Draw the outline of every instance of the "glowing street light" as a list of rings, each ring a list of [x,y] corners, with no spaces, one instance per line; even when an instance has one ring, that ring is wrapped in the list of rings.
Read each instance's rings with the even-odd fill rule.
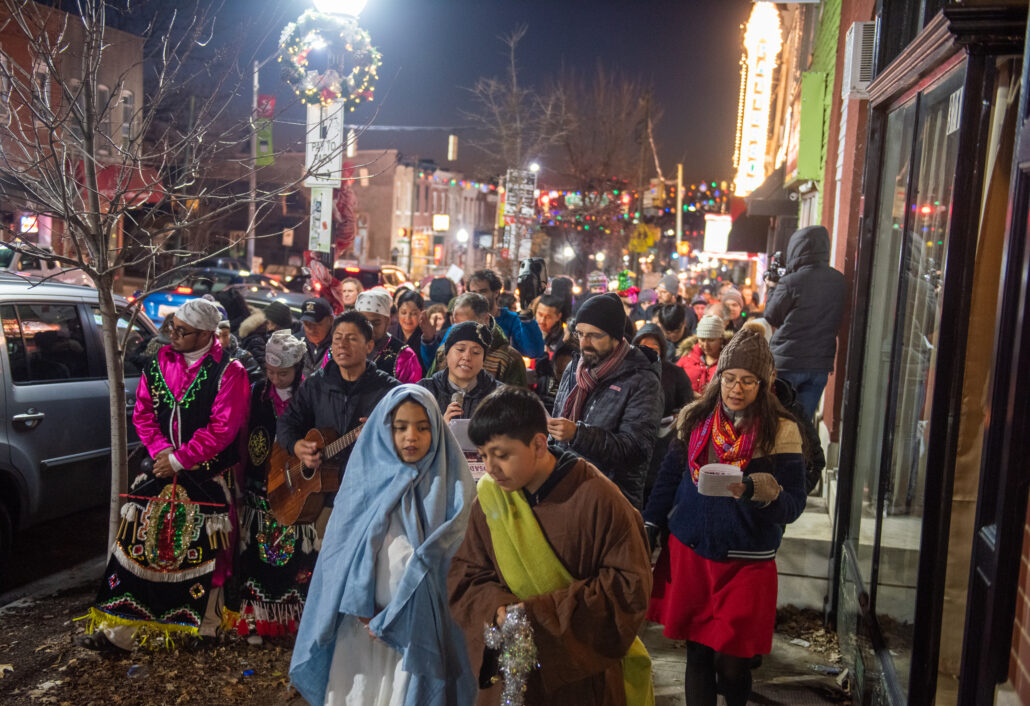
[[[367,0],[314,0],[314,4],[317,10],[326,14],[343,15],[357,17],[365,7]]]
[[[457,242],[463,245],[467,243],[469,239],[469,232],[465,229],[461,229],[457,231],[455,237]]]
[[[539,163],[535,161],[529,165],[529,170],[534,173],[538,173],[540,171],[541,167]]]
[[[571,260],[574,256],[574,252],[572,246],[566,245],[562,252],[563,258],[566,260]]]

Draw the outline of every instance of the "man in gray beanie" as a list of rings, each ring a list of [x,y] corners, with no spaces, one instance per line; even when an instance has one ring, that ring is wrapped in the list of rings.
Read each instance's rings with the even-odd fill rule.
[[[592,463],[616,484],[631,503],[638,509],[642,508],[645,481],[663,405],[660,377],[660,362],[657,355],[632,346],[624,338],[626,315],[621,302],[615,294],[601,294],[588,299],[578,310],[574,331],[581,348],[566,368],[556,395],[552,418],[548,420],[548,431],[556,443],[579,454]]]

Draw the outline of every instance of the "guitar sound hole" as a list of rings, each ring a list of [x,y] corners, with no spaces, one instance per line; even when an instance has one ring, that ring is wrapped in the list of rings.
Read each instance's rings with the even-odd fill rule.
[[[302,465],[300,471],[302,477],[306,480],[311,480],[316,473],[316,469],[310,469],[307,467]]]

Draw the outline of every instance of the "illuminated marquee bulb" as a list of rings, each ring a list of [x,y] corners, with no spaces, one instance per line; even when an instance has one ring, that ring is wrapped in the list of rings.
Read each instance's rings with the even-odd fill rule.
[[[766,175],[764,170],[773,75],[782,43],[779,11],[772,2],[756,2],[746,27],[744,39],[745,53],[743,60],[746,70],[742,70],[742,100],[740,106],[741,113],[738,120],[739,134],[739,148],[735,192],[739,196],[747,195],[763,182]]]

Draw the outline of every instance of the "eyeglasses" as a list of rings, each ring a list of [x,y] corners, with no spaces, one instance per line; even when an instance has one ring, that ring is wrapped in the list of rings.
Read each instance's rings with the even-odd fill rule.
[[[196,335],[202,333],[200,330],[188,331],[180,327],[175,327],[170,330],[171,337],[178,338],[185,338]]]
[[[721,384],[724,389],[728,390],[732,390],[735,386],[739,384],[742,390],[747,391],[753,389],[759,384],[759,380],[753,377],[737,378],[734,376],[724,374],[721,378]]]

